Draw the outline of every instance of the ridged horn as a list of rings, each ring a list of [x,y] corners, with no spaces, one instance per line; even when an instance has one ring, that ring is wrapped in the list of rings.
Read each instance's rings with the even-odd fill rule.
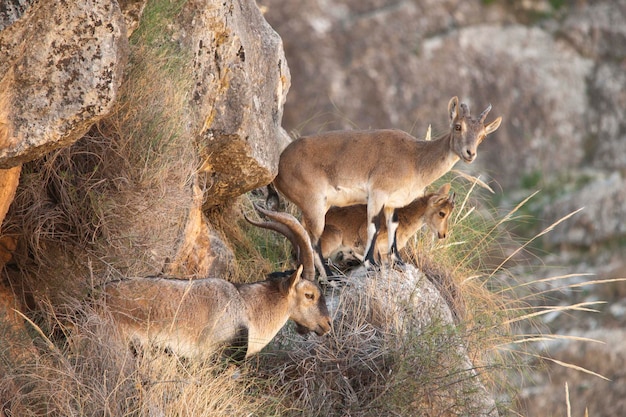
[[[487,115],[490,111],[492,107],[492,106],[490,103],[487,108],[480,114],[479,119],[481,123],[484,123],[485,120]]]
[[[470,115],[470,110],[467,104],[465,103],[461,103],[460,106],[461,112],[461,116],[465,117],[469,117]]]
[[[254,209],[258,212],[273,221],[255,221],[249,218],[244,214],[245,219],[250,223],[258,227],[275,231],[286,237],[297,251],[298,262],[303,266],[303,271],[302,276],[306,279],[313,281],[315,280],[315,276],[314,257],[311,242],[308,234],[299,221],[289,213],[272,211],[265,209],[254,203]]]

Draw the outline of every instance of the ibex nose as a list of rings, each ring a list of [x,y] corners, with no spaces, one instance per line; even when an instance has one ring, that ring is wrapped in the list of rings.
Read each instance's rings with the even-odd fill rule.
[[[475,152],[470,149],[467,149],[466,152],[467,158],[466,158],[468,161],[472,161],[474,158],[476,154]]]
[[[441,232],[438,233],[438,238],[441,239],[442,239],[446,238],[446,234],[444,231],[443,233]]]
[[[326,322],[319,325],[317,330],[315,332],[318,336],[322,336],[329,332],[331,328],[331,323],[332,323],[330,319],[329,318]]]

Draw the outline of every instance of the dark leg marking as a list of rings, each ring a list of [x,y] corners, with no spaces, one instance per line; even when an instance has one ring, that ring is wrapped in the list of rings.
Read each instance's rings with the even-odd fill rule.
[[[237,334],[228,343],[223,353],[228,360],[236,363],[240,363],[244,361],[248,349],[249,333],[249,329],[245,326],[241,325],[237,330]]]
[[[365,255],[364,260],[364,264],[369,267],[371,265],[378,265],[375,259],[375,255],[376,243],[380,230],[381,222],[384,217],[384,206],[379,213],[372,219],[372,223],[374,224],[375,228],[375,232],[371,243],[367,253]]]

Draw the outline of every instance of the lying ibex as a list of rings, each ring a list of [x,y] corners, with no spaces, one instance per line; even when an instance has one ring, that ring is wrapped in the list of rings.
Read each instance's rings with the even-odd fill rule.
[[[103,287],[106,305],[123,337],[143,344],[153,344],[187,357],[206,357],[224,347],[226,355],[235,360],[240,360],[258,352],[267,345],[289,319],[295,321],[297,331],[302,334],[312,331],[321,336],[330,330],[331,322],[324,295],[317,283],[302,276],[303,267],[314,277],[313,255],[306,232],[293,216],[281,212],[275,219],[283,222],[292,242],[296,242],[304,263],[292,275],[246,284],[235,284],[219,278],[188,280],[157,278],[138,278],[108,283]]]
[[[392,213],[397,208],[405,206],[424,193],[424,189],[451,169],[460,158],[469,164],[475,159],[478,146],[487,135],[493,132],[500,126],[501,117],[486,125],[484,123],[491,106],[487,107],[477,119],[472,118],[467,104],[459,103],[457,97],[453,97],[448,104],[450,131],[437,139],[430,141],[418,140],[407,133],[397,130],[335,131],[297,139],[289,144],[280,156],[278,174],[273,183],[278,190],[301,209],[304,225],[309,233],[317,253],[315,263],[321,275],[325,275],[324,264],[321,256],[320,237],[323,233],[326,213],[331,206],[341,207],[357,204],[367,204],[367,239],[365,250],[367,262],[374,262],[372,242],[377,230],[373,219],[383,210],[388,232],[388,252],[392,249],[397,224]]]
[[[397,246],[396,251],[403,249],[408,241],[424,224],[441,239],[447,236],[449,216],[454,207],[454,193],[449,195],[451,184],[447,183],[440,187],[436,193],[430,193],[416,199],[411,204],[395,210],[398,220],[395,242]],[[338,253],[349,251],[358,259],[362,261],[365,250],[365,245],[367,238],[367,205],[355,205],[346,207],[332,207],[326,214],[324,231],[320,239],[321,251],[324,258],[335,259]],[[387,253],[386,241],[387,229],[383,223],[376,238],[374,255],[378,261]]]

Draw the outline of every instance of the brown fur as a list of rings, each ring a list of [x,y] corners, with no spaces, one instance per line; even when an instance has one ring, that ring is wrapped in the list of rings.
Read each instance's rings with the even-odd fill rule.
[[[234,284],[219,278],[184,280],[160,278],[137,278],[105,284],[103,288],[106,304],[124,340],[135,340],[142,344],[152,344],[169,349],[183,356],[194,357],[206,357],[222,347],[236,348],[245,352],[243,356],[247,357],[260,351],[277,333],[290,318],[295,322],[299,333],[314,332],[321,336],[330,330],[331,322],[324,295],[314,278],[313,254],[308,235],[300,223],[292,216],[286,213],[276,213],[264,210],[265,214],[281,227],[273,228],[286,236],[298,250],[302,264],[296,272],[287,276],[246,284]]]
[[[448,218],[454,207],[454,199],[448,195],[451,184],[447,183],[436,192],[418,198],[408,205],[396,210],[399,224],[396,233],[397,250],[403,249],[410,238],[425,224],[441,239],[446,237],[448,230]],[[367,238],[367,209],[365,204],[345,207],[333,207],[326,213],[325,228],[320,240],[321,249],[323,257],[334,259],[339,251],[352,251],[357,258],[362,259],[365,251],[365,245]],[[381,259],[381,255],[388,254],[387,241],[387,230],[386,225],[382,224],[377,239],[375,252],[377,259]]]
[[[302,210],[303,221],[315,247],[319,250],[319,241],[324,229],[326,213],[331,206],[342,207],[357,204],[367,204],[368,239],[366,245],[366,253],[376,232],[373,221],[383,208],[388,230],[394,232],[397,225],[392,224],[394,209],[404,207],[423,194],[426,187],[450,170],[460,158],[469,163],[475,159],[477,147],[488,134],[496,130],[501,122],[501,116],[486,126],[484,122],[490,106],[476,119],[471,117],[467,105],[458,103],[458,97],[453,97],[448,104],[451,130],[438,139],[430,141],[418,140],[407,133],[397,130],[341,131],[329,132],[297,139],[287,146],[280,157],[278,174],[274,181],[275,187]],[[323,274],[322,259],[316,258],[316,265]],[[394,233],[388,233],[391,239]]]
[[[122,336],[126,339],[133,339],[143,344],[154,344],[171,350],[183,356],[194,357],[204,357],[231,343],[246,328],[248,336],[246,357],[259,352],[291,318],[300,326],[323,336],[330,328],[330,319],[323,294],[316,283],[301,278],[302,266],[290,276],[248,284],[235,285],[222,279],[212,278],[186,281],[182,280],[158,278],[137,278],[107,284],[104,288],[106,304]]]

